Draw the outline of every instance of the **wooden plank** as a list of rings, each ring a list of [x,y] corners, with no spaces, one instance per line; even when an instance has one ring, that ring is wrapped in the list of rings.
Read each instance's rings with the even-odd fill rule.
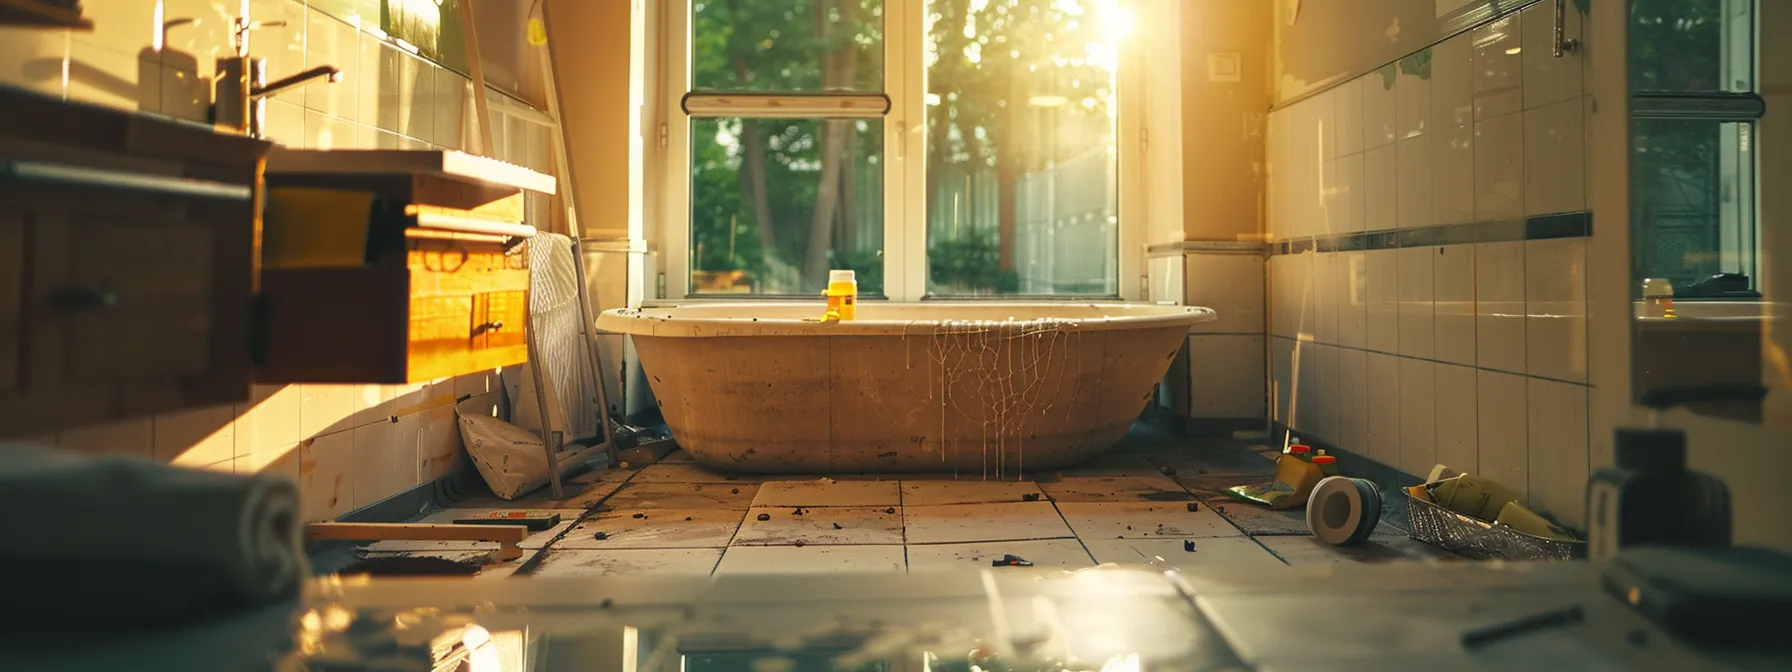
[[[453,150],[386,150],[364,149],[310,150],[276,147],[268,153],[268,171],[273,181],[289,175],[375,176],[406,175],[431,175],[463,182],[521,189],[552,195],[557,188],[554,178],[517,165]]]
[[[473,138],[472,152],[484,155],[495,151],[492,141],[492,126],[481,52],[478,39],[477,25],[472,8],[472,0],[466,0],[457,4],[462,29],[465,54],[468,62],[470,79],[473,86],[477,128]]]
[[[405,523],[309,523],[306,529],[307,541],[328,540],[363,541],[399,540],[442,541],[482,541],[499,543],[500,547],[496,557],[500,560],[514,560],[522,555],[518,544],[529,536],[530,532],[526,525],[472,525]]]

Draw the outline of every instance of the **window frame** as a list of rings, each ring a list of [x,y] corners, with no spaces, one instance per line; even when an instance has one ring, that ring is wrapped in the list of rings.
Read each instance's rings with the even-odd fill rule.
[[[1119,70],[1116,74],[1117,226],[1116,295],[993,295],[986,297],[932,297],[927,294],[926,141],[925,0],[884,0],[884,91],[887,109],[883,114],[883,232],[884,298],[902,303],[926,300],[1142,300],[1146,284],[1144,273],[1146,211],[1142,203],[1143,97],[1137,34],[1119,44]],[[737,295],[691,293],[691,119],[724,116],[762,117],[765,98],[801,100],[820,98],[864,99],[865,108],[878,93],[693,93],[692,0],[660,0],[663,56],[659,78],[662,114],[656,126],[659,134],[660,251],[657,290],[659,299],[790,300],[792,295]],[[1137,17],[1142,0],[1118,0],[1119,7]],[[691,115],[693,99],[700,114]],[[854,116],[871,116],[866,108]]]

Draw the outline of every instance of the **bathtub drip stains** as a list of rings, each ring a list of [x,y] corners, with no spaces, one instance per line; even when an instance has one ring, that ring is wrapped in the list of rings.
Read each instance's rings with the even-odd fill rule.
[[[1080,382],[1068,369],[1070,355],[1080,345],[1082,333],[1075,321],[1049,318],[1028,320],[980,321],[944,321],[920,324],[934,327],[928,340],[929,396],[941,403],[940,456],[943,463],[961,444],[948,434],[948,414],[955,413],[961,419],[982,429],[977,448],[982,452],[983,478],[1006,479],[1012,463],[1015,478],[1024,477],[1024,442],[1033,419],[1046,417],[1061,399],[1076,399]],[[912,369],[914,363],[910,353],[909,324],[904,326],[905,368]],[[1066,378],[1072,379],[1071,395],[1063,396]]]

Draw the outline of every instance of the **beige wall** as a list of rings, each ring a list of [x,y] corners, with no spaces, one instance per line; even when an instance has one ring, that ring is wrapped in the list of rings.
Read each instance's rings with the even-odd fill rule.
[[[562,119],[567,119],[565,138],[582,238],[625,238],[631,235],[631,208],[640,208],[640,153],[630,151],[631,139],[638,144],[638,97],[630,95],[632,78],[638,75],[633,66],[638,39],[634,25],[643,9],[638,1],[548,0],[544,2]]]
[[[39,442],[85,452],[120,454],[205,469],[281,473],[300,480],[306,519],[333,518],[448,473],[463,459],[453,405],[456,397],[471,395],[464,407],[495,413],[499,398],[496,372],[483,372],[413,385],[316,385],[256,386],[250,402],[165,414],[34,438]],[[304,148],[460,148],[470,123],[464,116],[470,87],[466,79],[295,0],[251,0],[252,17],[262,21],[285,20],[289,26],[257,31],[251,41],[254,54],[270,60],[270,78],[327,62],[344,70],[342,83],[313,85],[277,96],[268,103],[268,132],[276,142]],[[195,18],[199,22],[170,30],[165,53],[149,51],[156,3],[149,0],[83,0],[96,29],[90,33],[0,28],[0,84],[25,88],[57,97],[197,120],[205,118],[205,103],[188,94],[212,74],[214,57],[229,52],[229,4],[203,0],[166,0],[166,18]],[[549,128],[500,111],[494,113],[496,158],[552,173]],[[504,70],[522,83],[526,62]],[[543,204],[536,203],[531,217],[545,219]],[[191,54],[199,65],[191,70],[180,54]],[[494,30],[490,43],[506,43]]]
[[[1463,0],[1301,0],[1297,2],[1269,1],[1251,4],[1276,5],[1274,96],[1281,103],[1361,74],[1421,49],[1439,38],[1439,4],[1463,5]],[[1290,10],[1299,7],[1297,15]]]
[[[1271,3],[1228,0],[1185,0],[1180,10],[1183,127],[1180,134],[1183,153],[1182,207],[1185,240],[1234,241],[1262,232],[1265,166],[1264,155],[1264,124],[1271,101],[1269,96]],[[1231,62],[1240,66],[1235,79],[1213,71]]]

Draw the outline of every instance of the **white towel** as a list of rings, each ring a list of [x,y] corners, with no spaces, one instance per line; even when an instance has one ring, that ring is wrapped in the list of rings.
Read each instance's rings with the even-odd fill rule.
[[[0,602],[9,594],[76,602],[102,600],[113,606],[139,605],[157,612],[185,612],[221,606],[260,604],[294,595],[308,572],[301,540],[297,486],[289,479],[270,476],[242,476],[174,467],[121,457],[89,457],[36,446],[0,444],[0,560],[10,571],[0,582]]]

